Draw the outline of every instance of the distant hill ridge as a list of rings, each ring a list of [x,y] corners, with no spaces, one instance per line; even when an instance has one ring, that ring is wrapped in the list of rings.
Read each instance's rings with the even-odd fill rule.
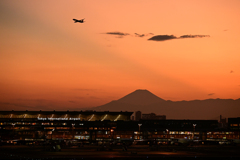
[[[178,101],[174,102],[169,100],[167,101],[160,98],[147,90],[139,89],[117,100],[108,103],[104,105],[92,108],[91,109],[98,111],[141,111],[144,113],[151,113],[151,112],[162,115],[166,115],[167,119],[217,119],[221,115],[228,118],[233,117],[240,117],[240,99],[235,100],[231,99],[210,99],[202,100],[182,101]]]

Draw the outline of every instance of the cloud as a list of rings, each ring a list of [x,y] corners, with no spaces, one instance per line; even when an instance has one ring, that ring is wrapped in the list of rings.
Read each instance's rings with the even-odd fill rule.
[[[196,38],[211,37],[208,35],[183,35],[179,37],[177,37],[173,35],[158,35],[154,36],[147,40],[160,41],[162,41],[175,39],[179,39],[192,38]]]
[[[177,37],[173,35],[158,35],[154,36],[147,40],[159,41],[163,41],[167,40],[176,39]]]
[[[134,34],[119,32],[107,32],[103,34],[106,34],[118,36],[115,38],[123,38],[125,36],[132,36],[139,37],[143,37],[151,35],[155,35],[152,33],[143,34],[135,33]]]
[[[179,37],[172,35],[156,35],[148,39],[148,40],[157,41],[163,41],[175,39],[181,39],[192,38],[196,38],[211,37],[208,35],[193,35],[189,34],[191,35],[183,35]],[[134,33],[133,35],[129,33],[119,32],[107,32],[103,34],[106,34],[118,36],[115,38],[122,38],[126,36],[144,37],[146,36],[153,35],[154,35],[153,33],[149,33],[145,34]]]
[[[209,35],[183,35],[178,38],[197,38],[210,37]]]
[[[105,34],[115,35],[119,37],[116,38],[123,38],[125,36],[131,35],[129,33],[117,32],[106,32]]]
[[[215,94],[216,93],[212,93],[208,94],[208,96],[211,96]]]
[[[155,35],[153,33],[143,34],[141,34],[135,33],[135,36],[138,37],[142,37],[151,35]]]

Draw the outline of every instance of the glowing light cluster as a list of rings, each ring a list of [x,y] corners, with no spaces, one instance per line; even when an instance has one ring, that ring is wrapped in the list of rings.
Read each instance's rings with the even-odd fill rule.
[[[106,114],[101,121],[104,121],[106,119],[107,115],[108,114]]]
[[[120,117],[121,116],[120,113],[114,121],[117,121]]]
[[[79,118],[36,118],[39,120],[82,120]]]
[[[94,116],[94,113],[89,120],[87,121],[91,121]]]

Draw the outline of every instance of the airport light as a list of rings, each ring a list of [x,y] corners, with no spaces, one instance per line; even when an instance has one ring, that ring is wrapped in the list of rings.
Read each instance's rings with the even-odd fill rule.
[[[94,116],[94,113],[89,120],[87,121],[91,121]]]
[[[117,121],[120,117],[121,116],[120,113],[114,121]]]
[[[168,144],[168,139],[169,135],[168,137],[169,131],[170,130],[166,129],[167,135],[167,142]]]
[[[108,114],[106,114],[101,121],[104,121],[106,119],[107,115]]]
[[[140,132],[140,128],[142,125],[143,124],[138,124],[139,128],[139,132]]]
[[[193,124],[193,131],[192,138],[194,141],[194,136],[195,128],[197,124]]]

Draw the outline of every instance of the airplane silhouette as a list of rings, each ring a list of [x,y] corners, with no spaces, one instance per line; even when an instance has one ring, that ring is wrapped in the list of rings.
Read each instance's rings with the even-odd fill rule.
[[[76,21],[74,23],[80,22],[78,23],[84,23],[84,19],[86,18],[80,20],[74,19],[72,20]]]

